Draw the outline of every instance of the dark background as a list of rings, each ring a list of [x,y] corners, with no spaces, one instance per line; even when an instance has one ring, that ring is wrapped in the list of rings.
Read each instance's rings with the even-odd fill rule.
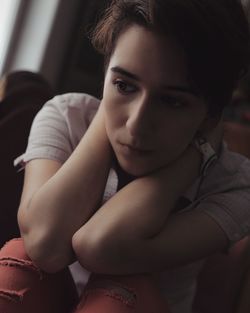
[[[109,2],[108,0],[96,0],[86,1],[79,1],[79,8],[78,13],[75,17],[66,53],[60,69],[61,74],[58,75],[58,79],[54,82],[57,93],[62,93],[75,91],[78,92],[85,92],[100,97],[103,83],[103,56],[96,52],[92,46],[89,34],[100,18],[104,10],[107,6]]]

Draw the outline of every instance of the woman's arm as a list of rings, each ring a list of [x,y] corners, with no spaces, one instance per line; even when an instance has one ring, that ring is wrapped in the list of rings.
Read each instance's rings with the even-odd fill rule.
[[[73,247],[77,257],[84,267],[88,268],[92,271],[113,274],[126,274],[147,271],[156,271],[192,261],[222,249],[227,245],[226,235],[212,219],[203,213],[194,212],[168,216],[174,208],[178,199],[198,176],[201,160],[201,155],[196,149],[190,146],[184,154],[172,164],[146,177],[136,179],[121,190],[112,198],[81,228],[73,235]]]
[[[202,215],[184,215],[180,214],[175,218],[168,216],[180,196],[198,175],[200,159],[200,154],[191,146],[182,157],[172,165],[149,176],[136,179],[121,190],[97,211],[89,221],[73,235],[73,247],[77,257],[81,264],[92,271],[113,274],[126,274],[147,271],[155,271],[192,260],[206,253],[210,253],[212,248],[216,250],[225,244],[224,234],[212,220]],[[215,246],[206,243],[208,233]],[[199,241],[193,244],[190,238],[194,237]],[[197,221],[197,225],[192,229],[193,221]],[[223,245],[221,245],[221,238],[218,234],[222,235]],[[204,246],[199,247],[200,242],[204,242]],[[205,247],[204,251],[200,249]]]
[[[18,215],[19,224],[28,254],[40,267],[46,271],[51,272],[57,271],[64,267],[73,261],[74,256],[71,244],[72,235],[88,220],[95,211],[100,203],[103,193],[111,163],[111,150],[105,130],[102,108],[100,107],[94,119],[86,133],[68,160],[61,166],[58,162],[46,160],[34,160],[28,163],[26,168],[24,189]]]
[[[217,223],[210,217],[203,212],[191,211],[175,215],[170,215],[160,232],[150,238],[145,238],[129,232],[131,229],[130,224],[134,225],[134,220],[129,223],[125,221],[127,228],[126,240],[124,234],[124,230],[120,231],[118,228],[109,230],[106,234],[106,236],[98,237],[92,231],[92,235],[96,236],[91,243],[86,245],[87,237],[83,243],[81,252],[79,245],[77,253],[78,259],[83,266],[91,271],[104,274],[125,275],[152,272],[158,272],[184,265],[224,250],[228,245],[228,239],[225,233]]]

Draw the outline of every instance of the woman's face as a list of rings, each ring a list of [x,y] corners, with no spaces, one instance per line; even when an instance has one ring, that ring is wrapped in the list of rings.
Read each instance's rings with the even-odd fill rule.
[[[133,25],[125,30],[120,36],[110,60],[105,79],[102,104],[104,105],[106,126],[108,137],[121,167],[128,173],[135,176],[143,176],[168,164],[179,157],[185,150],[199,130],[207,120],[207,108],[205,102],[193,92],[188,82],[188,76],[185,58],[182,50],[172,38],[166,39],[138,25]]]

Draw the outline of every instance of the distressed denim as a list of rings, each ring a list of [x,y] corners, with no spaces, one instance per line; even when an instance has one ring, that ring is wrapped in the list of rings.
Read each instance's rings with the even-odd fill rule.
[[[49,274],[42,271],[32,262],[26,254],[24,248],[23,241],[20,239],[14,239],[5,244],[0,251],[0,313],[68,313],[72,311],[78,301],[75,285],[68,269],[66,269],[55,274]]]
[[[3,313],[92,313],[168,313],[170,312],[165,301],[161,297],[160,293],[150,275],[115,276],[92,274],[80,299],[78,301],[75,285],[68,269],[62,271],[54,274],[49,274],[42,271],[30,260],[25,251],[22,239],[18,238],[10,241],[0,250],[0,312]]]
[[[75,313],[168,313],[170,312],[165,301],[161,296],[159,291],[152,279],[150,275],[117,276],[101,275],[93,274],[90,279],[85,289],[84,293],[76,310]]]

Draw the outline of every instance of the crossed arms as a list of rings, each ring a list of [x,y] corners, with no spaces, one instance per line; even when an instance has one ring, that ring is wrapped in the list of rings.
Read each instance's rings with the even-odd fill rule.
[[[19,224],[28,255],[43,269],[49,272],[55,272],[65,267],[76,259],[86,268],[94,272],[110,274],[124,274],[159,271],[195,260],[225,248],[228,242],[225,234],[220,228],[209,216],[195,211],[174,215],[170,214],[180,196],[198,175],[201,155],[191,146],[172,164],[149,175],[135,179],[124,187],[102,206],[101,201],[111,165],[112,152],[106,134],[102,109],[100,108],[86,133],[68,160],[62,166],[59,162],[43,159],[30,161],[26,166],[24,187],[18,215]]]

